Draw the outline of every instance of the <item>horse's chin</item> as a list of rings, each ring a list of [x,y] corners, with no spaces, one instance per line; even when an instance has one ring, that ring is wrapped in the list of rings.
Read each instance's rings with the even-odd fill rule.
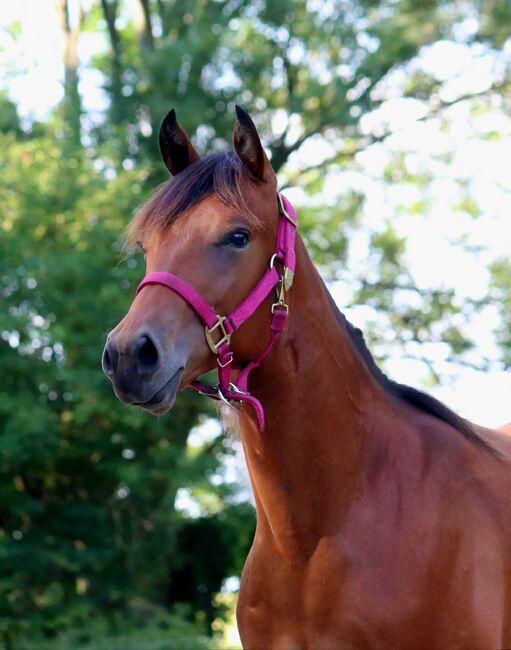
[[[170,403],[163,405],[147,406],[143,404],[134,404],[138,407],[156,417],[162,416],[169,412],[175,404],[176,398],[174,397]]]
[[[153,395],[150,399],[145,402],[136,402],[132,404],[141,408],[156,416],[161,416],[166,413],[174,406],[179,388],[184,368],[179,368],[172,376],[166,384]]]

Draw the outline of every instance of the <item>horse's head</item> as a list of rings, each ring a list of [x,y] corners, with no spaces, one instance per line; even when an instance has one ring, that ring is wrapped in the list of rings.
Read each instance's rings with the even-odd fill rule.
[[[261,277],[274,250],[279,215],[276,198],[276,177],[265,154],[253,122],[242,109],[237,108],[237,119],[233,136],[234,152],[213,154],[201,159],[187,136],[177,122],[174,110],[167,115],[160,129],[160,150],[166,166],[175,178],[161,186],[130,224],[128,235],[144,251],[148,273],[162,271],[177,276],[202,295],[218,314],[227,314],[247,296]],[[126,316],[108,336],[103,355],[103,370],[112,381],[117,397],[123,402],[140,406],[155,414],[162,414],[172,407],[178,390],[216,366],[216,358],[206,342],[203,325],[186,300],[163,286],[145,286],[135,298]],[[252,359],[266,346],[273,292],[265,302],[269,308],[259,308],[232,338],[231,345],[236,361]]]

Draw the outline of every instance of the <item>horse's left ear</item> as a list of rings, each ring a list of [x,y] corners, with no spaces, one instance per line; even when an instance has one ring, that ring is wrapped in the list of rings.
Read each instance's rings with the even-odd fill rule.
[[[274,175],[273,171],[264,151],[254,123],[246,111],[239,106],[235,105],[237,120],[235,126],[233,137],[233,143],[235,151],[245,166],[256,180],[260,181],[269,180],[269,175]]]
[[[159,138],[160,152],[163,160],[166,166],[172,175],[176,175],[187,167],[192,163],[200,159],[199,155],[193,146],[188,136],[178,123],[175,110],[171,109],[164,119],[160,127]]]

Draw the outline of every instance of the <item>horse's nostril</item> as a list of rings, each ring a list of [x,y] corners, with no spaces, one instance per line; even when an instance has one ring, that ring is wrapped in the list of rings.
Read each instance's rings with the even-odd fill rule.
[[[147,335],[142,335],[137,341],[135,345],[135,355],[138,371],[141,374],[148,374],[154,371],[158,364],[159,360],[159,354],[157,348],[150,337]]]
[[[103,353],[102,362],[103,369],[106,374],[110,377],[114,374],[117,366],[118,357],[118,353],[115,347],[112,342],[107,342]]]

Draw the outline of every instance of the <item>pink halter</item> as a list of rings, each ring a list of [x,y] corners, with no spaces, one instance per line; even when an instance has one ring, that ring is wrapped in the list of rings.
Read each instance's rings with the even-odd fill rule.
[[[162,285],[175,292],[187,302],[204,324],[206,340],[213,353],[217,356],[218,370],[218,385],[214,386],[198,381],[192,382],[191,387],[200,393],[212,398],[222,400],[230,405],[234,402],[247,402],[254,408],[260,429],[264,430],[265,423],[262,405],[255,397],[248,392],[248,379],[250,372],[260,364],[269,352],[275,340],[285,328],[288,314],[288,306],[285,301],[286,293],[293,284],[296,260],[294,247],[297,223],[297,213],[289,201],[277,191],[277,198],[280,216],[275,251],[270,260],[269,267],[250,294],[228,316],[219,316],[209,304],[195,289],[175,275],[165,272],[153,272],[146,275],[137,288],[136,295],[147,285]],[[235,381],[232,377],[233,354],[230,348],[230,340],[233,333],[251,316],[267,297],[274,287],[277,287],[277,301],[271,306],[270,338],[265,348],[257,358],[249,362],[239,373]],[[276,262],[284,269],[282,274],[276,269]]]

